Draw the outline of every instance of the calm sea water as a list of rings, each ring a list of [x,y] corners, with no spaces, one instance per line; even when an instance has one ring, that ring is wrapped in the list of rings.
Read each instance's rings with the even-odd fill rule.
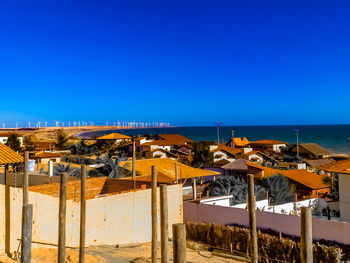
[[[250,140],[269,139],[273,139],[292,143],[296,143],[296,134],[294,130],[296,128],[301,129],[299,135],[299,141],[302,143],[314,142],[334,152],[343,153],[350,153],[348,138],[350,138],[350,125],[312,125],[304,126],[224,126],[220,127],[220,141],[228,141],[231,136],[233,129],[235,137],[246,137]],[[80,134],[81,137],[88,137],[96,135],[101,136],[112,132],[116,132],[128,135],[161,134],[180,134],[195,141],[206,140],[217,141],[217,126],[212,126],[210,127],[184,127],[162,128],[137,129],[114,130],[90,132]]]

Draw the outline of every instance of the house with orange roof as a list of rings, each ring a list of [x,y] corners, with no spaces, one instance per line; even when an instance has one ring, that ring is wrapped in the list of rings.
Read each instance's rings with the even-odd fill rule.
[[[213,153],[214,157],[214,164],[220,162],[220,163],[224,160],[228,162],[232,162],[234,161],[241,156],[241,154],[242,150],[238,148],[234,148],[227,146],[223,144],[218,144],[220,145],[211,145],[210,147],[210,151]]]
[[[177,167],[177,176],[178,181],[185,183],[191,183],[192,178],[212,176],[220,175],[220,172],[211,171],[192,167],[167,158],[155,158],[153,159],[146,159],[136,160],[135,163],[136,175],[137,173],[136,179],[137,181],[150,182],[151,180],[151,176],[152,166],[156,166],[158,176],[157,177],[157,182],[162,183],[166,183],[171,184],[175,183],[176,179],[176,165]],[[127,171],[132,172],[132,161],[124,161],[119,163],[119,166]],[[126,177],[119,180],[132,180],[131,177]]]
[[[249,143],[250,147],[257,151],[268,152],[274,152],[278,153],[282,151],[280,150],[288,145],[287,144],[289,143],[275,140],[257,140],[259,141],[254,141]]]
[[[132,137],[118,133],[111,133],[97,138],[96,140],[101,141],[115,141],[116,143],[125,142],[131,142]]]
[[[250,142],[249,141],[246,137],[231,137],[229,141],[225,144],[228,146],[234,148],[239,148],[248,147]]]
[[[169,151],[173,150],[175,146],[185,145],[193,141],[179,134],[163,134],[161,135],[157,135],[157,140],[153,140],[142,144],[142,146],[149,146],[150,150],[154,150],[158,148],[161,148],[165,150]]]
[[[8,140],[8,137],[12,134],[14,133],[10,132],[1,132],[0,135],[0,142],[4,144],[6,144]],[[23,146],[23,136],[17,133],[15,133],[20,142],[20,145]]]
[[[319,168],[331,174],[331,176],[338,175],[339,197],[339,201],[340,217],[341,221],[350,222],[350,190],[349,192],[350,186],[350,158],[326,164],[319,166]]]
[[[258,163],[262,163],[264,159],[262,155],[259,151],[249,151],[243,154],[243,158],[251,162]]]

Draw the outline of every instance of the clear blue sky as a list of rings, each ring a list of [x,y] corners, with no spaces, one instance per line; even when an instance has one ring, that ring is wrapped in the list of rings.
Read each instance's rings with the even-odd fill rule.
[[[32,120],[84,120],[104,123],[108,120],[167,121],[175,125],[212,125],[216,122],[221,122],[225,125],[350,123],[350,1],[250,1],[246,0],[210,1],[199,0],[195,1],[85,1],[17,1],[3,1],[0,11],[0,85],[1,89],[0,122]]]

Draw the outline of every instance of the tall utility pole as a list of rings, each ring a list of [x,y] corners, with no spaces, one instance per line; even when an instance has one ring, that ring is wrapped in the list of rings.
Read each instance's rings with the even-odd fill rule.
[[[300,129],[295,129],[297,142],[296,147],[297,145],[297,157],[299,163],[299,135]]]
[[[219,129],[220,123],[217,123],[217,142],[218,146],[220,142],[219,139]]]

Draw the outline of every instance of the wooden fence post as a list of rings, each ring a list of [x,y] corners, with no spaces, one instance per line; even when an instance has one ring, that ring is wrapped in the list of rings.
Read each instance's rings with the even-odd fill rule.
[[[248,204],[249,216],[250,234],[250,238],[251,246],[250,244],[251,252],[251,262],[254,263],[258,263],[258,250],[257,237],[256,222],[255,203],[254,182],[254,175],[250,174],[248,174]]]
[[[186,263],[186,235],[185,224],[181,223],[179,224],[173,224],[173,263]]]
[[[312,215],[311,208],[307,207],[301,207],[301,239],[300,244],[301,248],[300,250],[301,262],[304,263],[312,263],[313,261],[313,251],[312,246],[313,248],[312,229]]]
[[[30,263],[31,261],[31,253],[32,233],[33,204],[27,204],[22,206],[22,228],[21,249],[21,263]]]
[[[167,185],[161,185],[160,188],[160,199],[161,225],[161,263],[167,263],[169,262],[168,251],[168,241],[169,243],[168,237],[169,239],[168,230],[168,206],[167,189]]]
[[[175,164],[175,183],[178,184],[178,178],[179,180],[178,175],[178,164]]]
[[[59,216],[58,237],[58,263],[65,263],[65,254],[66,232],[66,208],[67,186],[67,173],[61,173],[60,184],[60,189],[59,210]]]
[[[27,151],[25,151],[24,158],[24,164],[23,181],[23,205],[27,205],[28,203],[28,170],[29,156],[29,152]]]
[[[5,167],[4,175],[5,187],[5,254],[10,255],[11,226],[11,207],[10,188],[10,183],[9,168],[9,164],[6,164]]]
[[[86,165],[82,165],[81,168],[81,199],[80,218],[80,242],[79,259],[79,263],[84,263],[85,261],[85,243],[86,215]]]
[[[193,200],[196,200],[196,194],[197,196],[196,187],[196,179],[195,178],[191,179],[193,180],[192,183],[192,188]]]
[[[135,136],[132,137],[133,147],[132,164],[132,174],[133,186],[135,190],[136,188],[136,170],[135,166],[136,158],[136,149],[135,140]]]
[[[157,179],[156,166],[152,165],[152,190],[151,194],[152,194],[151,200],[152,218],[152,248],[151,257],[152,263],[156,263],[157,261]]]

